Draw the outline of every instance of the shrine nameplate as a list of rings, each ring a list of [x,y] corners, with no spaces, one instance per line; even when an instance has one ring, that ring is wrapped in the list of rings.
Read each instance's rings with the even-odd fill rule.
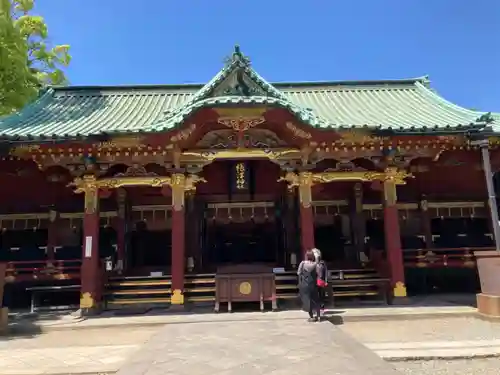
[[[221,303],[228,303],[228,312],[232,312],[232,304],[240,302],[260,302],[260,311],[264,311],[264,302],[269,301],[272,303],[272,310],[276,309],[275,277],[271,267],[257,265],[233,265],[219,268],[215,277],[216,289],[216,295],[215,312],[219,311]]]

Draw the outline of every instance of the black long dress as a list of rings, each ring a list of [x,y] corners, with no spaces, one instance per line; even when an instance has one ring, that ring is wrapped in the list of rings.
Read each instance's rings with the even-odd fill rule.
[[[302,261],[298,268],[299,284],[299,293],[304,311],[308,312],[311,319],[315,314],[319,319],[320,313],[320,303],[319,292],[317,284],[317,279],[318,275],[317,270],[317,263],[309,261]]]

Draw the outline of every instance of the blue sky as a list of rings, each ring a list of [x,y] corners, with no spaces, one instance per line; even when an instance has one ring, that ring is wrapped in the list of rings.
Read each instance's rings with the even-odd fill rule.
[[[52,43],[71,44],[73,59],[68,75],[72,85],[149,84],[207,82],[222,66],[224,57],[231,53],[234,44],[240,44],[243,52],[250,57],[256,70],[269,81],[307,81],[406,78],[429,74],[434,88],[447,99],[468,108],[500,112],[500,1],[496,0],[282,0],[184,0],[180,1],[84,0],[37,0],[36,12],[44,16],[48,24]]]

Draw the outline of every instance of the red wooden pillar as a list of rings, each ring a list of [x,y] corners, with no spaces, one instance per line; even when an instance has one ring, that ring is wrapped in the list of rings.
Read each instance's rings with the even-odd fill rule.
[[[102,283],[100,270],[99,251],[99,218],[99,193],[95,176],[91,175],[86,175],[81,180],[76,183],[77,191],[85,194],[83,225],[83,244],[81,274],[81,291],[80,308],[85,311],[96,310],[100,308],[102,292]]]
[[[184,174],[178,173],[173,173],[171,182],[172,198],[172,258],[171,267],[172,279],[171,290],[172,288],[171,303],[174,306],[180,306],[184,305],[184,289],[185,267],[185,192],[186,178]]]
[[[300,226],[302,253],[302,258],[304,258],[307,251],[312,249],[315,247],[314,228],[314,215],[312,203],[312,172],[301,172],[299,175],[299,186],[298,184],[299,193]]]
[[[394,297],[407,297],[405,281],[405,277],[403,255],[401,243],[399,219],[397,205],[397,192],[395,179],[390,177],[390,175],[387,175],[383,182],[384,218],[385,243],[388,263],[390,271],[391,285]]]
[[[126,199],[127,195],[125,189],[121,188],[116,191],[117,205],[117,215],[116,219],[114,223],[114,228],[116,232],[117,246],[117,266],[119,273],[126,269],[125,258],[125,249],[126,243],[125,239],[126,235],[127,220]]]
[[[53,264],[55,257],[55,249],[57,245],[58,237],[58,223],[59,213],[54,210],[49,210],[49,221],[47,231],[48,231],[47,246],[47,259],[50,264]]]

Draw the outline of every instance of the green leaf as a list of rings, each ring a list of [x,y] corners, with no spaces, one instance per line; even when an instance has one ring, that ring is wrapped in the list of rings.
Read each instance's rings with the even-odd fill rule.
[[[58,45],[52,46],[48,41],[48,28],[42,16],[31,14],[35,4],[35,0],[0,0],[0,116],[11,113],[20,109],[36,97],[38,90],[44,86],[66,84],[67,80],[62,68],[69,65],[71,58],[68,45]]]

